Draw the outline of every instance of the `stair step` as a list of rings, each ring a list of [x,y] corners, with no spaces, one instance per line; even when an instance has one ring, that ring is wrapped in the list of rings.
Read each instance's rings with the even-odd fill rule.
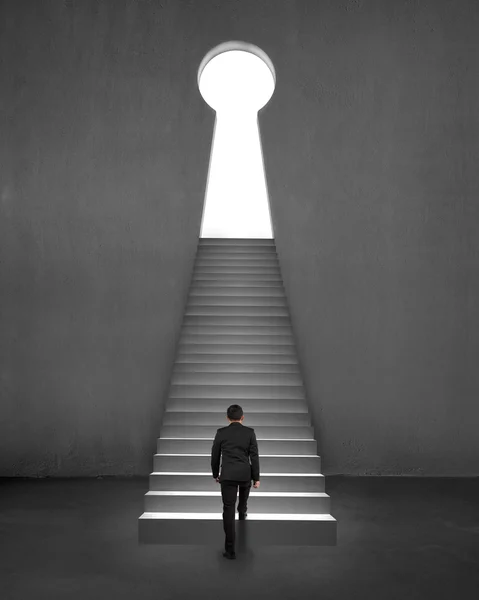
[[[278,256],[275,251],[269,250],[266,252],[251,250],[247,252],[237,253],[239,252],[215,251],[199,249],[196,253],[195,257],[196,261],[202,260],[207,261],[223,261],[228,264],[238,262],[253,262],[266,263],[273,262],[278,263]]]
[[[298,403],[307,403],[303,386],[289,386],[286,390],[279,386],[275,389],[271,386],[236,386],[178,385],[170,386],[166,406],[189,406],[190,400],[200,411],[200,406],[212,406],[217,407],[216,402],[223,402],[219,406],[226,412],[229,405],[239,404],[245,412],[256,409],[263,403],[267,410],[273,410],[274,403],[290,403],[292,412],[304,412],[298,408]]]
[[[260,384],[230,384],[222,383],[215,385],[203,383],[189,384],[179,383],[175,383],[170,386],[169,396],[171,399],[176,398],[195,398],[200,399],[205,398],[209,399],[222,398],[226,400],[238,398],[247,399],[258,399],[267,398],[274,400],[282,398],[286,398],[290,400],[303,400],[305,397],[303,385],[292,385],[280,384],[276,385]]]
[[[239,258],[237,259],[246,258],[250,259],[272,257],[277,258],[276,248],[273,246],[267,246],[263,247],[259,246],[253,247],[246,247],[242,246],[232,247],[214,247],[199,247],[196,256],[201,257]]]
[[[241,285],[248,284],[252,285],[256,282],[261,283],[261,284],[276,285],[283,287],[283,282],[280,272],[264,274],[260,273],[231,273],[227,271],[223,273],[210,273],[212,272],[201,273],[193,272],[192,281],[194,283],[206,283],[215,282],[221,285],[226,285],[235,282]]]
[[[255,428],[276,427],[287,429],[296,430],[299,428],[306,428],[312,432],[310,413],[304,412],[299,413],[265,412],[256,412],[245,415],[244,425]],[[167,411],[163,412],[162,427],[195,427],[206,426],[214,428],[215,430],[219,427],[228,425],[226,418],[226,411],[223,407],[222,409],[214,412],[199,412],[195,410],[184,412]]]
[[[205,286],[192,285],[190,289],[190,298],[203,297],[211,297],[215,298],[224,297],[231,297],[240,298],[240,297],[277,298],[286,299],[284,289],[281,287],[237,286],[236,287],[215,285]]]
[[[331,515],[321,514],[274,514],[270,515],[248,512],[248,520],[236,522],[236,528],[238,543],[247,535],[248,547],[255,548],[262,546],[335,546],[337,538],[337,522]],[[144,512],[139,518],[139,544],[194,545],[200,544],[206,546],[222,547],[224,543],[224,535],[222,527],[222,512],[210,513],[172,513]],[[236,512],[235,519],[239,517]]]
[[[259,448],[261,489],[250,491],[247,521],[239,521],[237,527],[238,543],[248,531],[248,543],[256,545],[332,545],[336,544],[337,522],[330,514],[330,498],[325,492],[325,481],[303,386],[284,286],[274,239],[254,239],[200,238],[198,245],[194,270],[168,396],[153,462],[154,471],[150,475],[150,490],[145,496],[145,510],[139,519],[139,539],[140,543],[223,545],[221,487],[211,476],[211,448],[218,429],[227,427],[226,410],[231,403],[240,404],[244,410],[246,426],[254,427]]]
[[[174,363],[173,376],[183,373],[194,374],[199,373],[211,374],[250,374],[255,373],[261,375],[265,375],[277,373],[282,374],[296,374],[300,375],[299,366],[296,364],[241,364],[227,363],[223,364],[219,363],[212,364],[204,363]]]
[[[317,455],[318,452],[316,440],[259,440],[257,435],[258,446],[260,457],[264,454],[279,455]],[[164,438],[157,439],[157,450],[158,454],[211,454],[213,439],[190,439],[180,438],[176,439]]]
[[[272,327],[277,326],[283,328],[291,325],[289,316],[247,315],[185,315],[183,322],[184,326],[192,326],[199,327],[212,326],[219,327],[226,326],[230,327],[235,326],[239,326],[260,327],[265,326]]]
[[[248,427],[254,427],[255,433],[258,441],[281,439],[279,440],[294,439],[314,440],[313,426],[287,426],[265,425],[253,426],[248,418]],[[223,415],[224,422],[218,425],[179,425],[169,426],[163,424],[160,430],[160,438],[193,438],[206,439],[212,442],[219,427],[229,426]],[[262,445],[262,452],[270,453]]]
[[[257,288],[268,290],[272,292],[278,291],[284,294],[284,287],[281,279],[268,280],[264,280],[260,278],[256,279],[240,279],[236,277],[228,279],[217,277],[213,278],[194,279],[192,282],[192,289],[204,290],[221,288],[232,291],[245,288],[253,290]]]
[[[229,295],[221,295],[217,296],[209,294],[210,295],[190,295],[188,299],[187,310],[197,307],[211,307],[216,309],[218,307],[228,307],[232,306],[237,307],[287,307],[286,297],[272,296],[249,296],[233,294]]]
[[[185,334],[183,331],[180,340],[180,344],[226,344],[230,345],[235,344],[262,345],[285,345],[294,346],[294,339],[292,335],[266,335],[244,334],[239,335],[201,334]]]
[[[321,460],[319,456],[315,455],[296,455],[292,456],[280,455],[271,456],[263,454],[260,457],[260,464],[261,470],[270,473],[321,473]],[[154,454],[154,472],[162,471],[183,472],[203,472],[211,470],[211,452],[199,455],[169,454]]]
[[[329,514],[331,504],[329,495],[319,492],[300,493],[260,492],[251,490],[248,499],[248,517],[250,513],[261,514],[288,513],[297,514]],[[222,502],[221,489],[214,491],[203,492],[157,491],[150,491],[145,494],[144,507],[145,512],[190,512],[215,513],[222,508]]]
[[[303,383],[299,373],[178,373],[174,372],[171,381],[171,385],[202,385],[215,386],[226,385],[231,386],[256,385],[263,385],[267,386],[276,385],[296,386],[303,387]]]
[[[199,353],[214,354],[248,354],[250,353],[273,356],[278,355],[296,355],[296,349],[294,344],[285,344],[271,343],[267,344],[255,343],[241,343],[237,342],[233,343],[218,342],[212,343],[201,343],[187,342],[178,344],[178,352],[185,354]]]
[[[194,385],[174,384],[170,386],[169,397],[171,399],[179,398],[210,399],[222,398],[226,401],[240,398],[243,399],[270,399],[274,400],[278,399],[301,400],[305,398],[304,390],[303,386],[291,385],[228,385],[224,384],[214,385],[200,384]]]
[[[280,268],[279,262],[276,256],[267,257],[252,259],[246,257],[234,258],[212,257],[208,257],[198,256],[195,261],[195,271],[202,268],[214,269],[221,268],[240,270],[244,270],[248,271],[252,268],[256,270],[269,269],[279,270]]]
[[[184,325],[181,331],[181,335],[185,336],[196,335],[207,335],[211,336],[215,335],[222,336],[252,335],[257,336],[266,336],[265,338],[287,337],[294,339],[292,327],[289,324],[284,326],[279,325],[263,326],[231,325]]]
[[[195,265],[194,270],[194,275],[235,275],[247,278],[252,275],[266,276],[267,275],[274,276],[278,278],[281,276],[279,264],[278,265],[268,266],[260,266],[220,265]]]
[[[273,238],[208,238],[204,237],[199,239],[198,247],[201,248],[209,246],[243,247],[244,246],[248,247],[259,246],[264,247],[266,246],[275,247],[275,242]]]
[[[277,364],[292,364],[297,365],[298,363],[296,355],[277,354],[273,355],[257,353],[238,353],[234,354],[230,353],[214,353],[209,354],[205,353],[186,353],[180,352],[176,359],[176,364],[187,363],[198,363],[215,364],[217,363],[226,364],[230,363],[235,364],[256,364],[260,365]]]
[[[286,306],[248,306],[242,305],[220,306],[204,306],[192,305],[189,303],[186,309],[186,316],[216,316],[220,317],[231,316],[240,316],[238,317],[255,316],[259,317],[263,316],[267,317],[276,316],[288,317],[288,310]]]
[[[213,412],[218,411],[225,415],[229,405],[233,404],[239,404],[242,408],[245,414],[245,419],[248,418],[249,413],[279,412],[284,413],[309,413],[306,400],[294,400],[287,398],[272,399],[258,398],[234,398],[235,402],[229,402],[223,398],[175,398],[168,400],[165,407],[165,411],[180,412],[189,412],[193,411],[202,412]]]
[[[218,488],[218,484],[212,477],[211,469],[204,473],[176,473],[154,472],[150,474],[149,481],[149,489],[153,491],[166,491],[170,490],[185,491],[216,491]],[[260,489],[264,492],[325,492],[325,477],[321,474],[270,474],[260,473]]]
[[[252,354],[273,356],[280,355],[296,355],[296,349],[294,344],[262,343],[242,343],[238,342],[232,343],[221,342],[205,343],[186,342],[178,344],[178,351],[184,354],[201,353],[212,354]]]

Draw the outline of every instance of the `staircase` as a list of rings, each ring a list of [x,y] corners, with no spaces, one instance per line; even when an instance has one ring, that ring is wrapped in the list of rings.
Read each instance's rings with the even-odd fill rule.
[[[336,544],[337,522],[330,514],[330,498],[325,492],[325,483],[297,358],[292,329],[274,239],[221,239],[201,238],[199,244],[195,266],[166,408],[154,458],[154,470],[150,477],[150,491],[145,495],[144,512],[139,518],[139,543],[210,545],[223,547],[222,504],[220,485],[213,479],[210,464],[212,443],[218,427],[227,426],[226,411],[230,404],[239,404],[244,410],[244,425],[255,428],[260,458],[260,489],[251,488],[247,521],[236,521],[237,540],[243,534],[251,545],[296,545],[319,546]]]

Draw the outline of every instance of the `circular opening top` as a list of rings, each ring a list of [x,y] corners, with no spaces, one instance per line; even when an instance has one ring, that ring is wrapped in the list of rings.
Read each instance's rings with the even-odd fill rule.
[[[200,66],[198,74],[198,83],[201,95],[208,104],[217,112],[232,111],[257,111],[265,105],[272,96],[275,86],[275,72],[271,60],[260,48],[243,42],[227,42],[216,47],[207,53]]]

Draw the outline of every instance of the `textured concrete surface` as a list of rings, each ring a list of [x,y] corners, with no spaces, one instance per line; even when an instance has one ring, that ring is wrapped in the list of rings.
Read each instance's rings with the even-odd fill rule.
[[[275,94],[260,118],[275,236],[325,473],[478,474],[479,440],[475,428],[479,418],[479,279],[478,275],[479,119],[478,8],[476,0],[384,2],[380,0],[205,0],[201,2],[126,2],[6,0],[0,3],[0,165],[0,395],[0,475],[79,475],[149,473],[188,288],[200,222],[214,117],[196,89],[196,72],[203,55],[213,46],[230,38],[254,42],[271,56],[278,76]]]
[[[331,477],[326,480],[326,490],[333,498],[333,514],[338,520],[338,546],[329,548],[242,548],[238,539],[236,561],[226,561],[221,555],[224,541],[221,523],[218,529],[218,547],[139,546],[137,520],[142,511],[143,494],[148,488],[148,479],[120,480],[1,480],[0,485],[0,574],[3,600],[89,598],[93,600],[161,598],[167,600],[190,598],[232,598],[270,599],[343,600],[373,598],[379,600],[449,600],[453,598],[476,600],[479,587],[479,479]]]
[[[479,79],[479,4],[473,1],[399,2],[366,1],[289,3],[290,22],[281,28],[283,45],[270,44],[272,61],[278,68],[278,84],[270,105],[263,112],[262,133],[277,248],[324,465],[325,473],[461,475],[479,475],[479,440],[475,425],[479,420],[479,371],[476,367],[479,355]]]

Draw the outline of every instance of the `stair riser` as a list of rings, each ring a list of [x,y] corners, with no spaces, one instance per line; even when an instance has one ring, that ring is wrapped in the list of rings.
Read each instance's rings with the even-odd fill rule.
[[[209,426],[215,430],[219,427],[227,426],[226,411],[222,410],[217,412],[198,412],[195,410],[190,412],[164,412],[162,422],[164,427],[184,427]],[[295,430],[293,429],[306,427],[311,429],[311,437],[314,437],[312,428],[310,415],[307,413],[266,413],[251,413],[245,417],[244,424],[251,427],[256,428],[274,426]]]
[[[201,249],[196,252],[196,260],[209,261],[209,260],[216,261],[223,261],[228,263],[233,262],[244,262],[242,261],[251,262],[262,261],[266,262],[271,261],[278,261],[278,254],[271,249],[266,252],[262,251],[254,251],[244,252],[216,251]]]
[[[302,386],[302,381],[300,375],[296,373],[285,374],[279,373],[267,374],[249,373],[245,374],[227,373],[174,373],[171,384],[176,385],[267,385],[267,386],[284,384],[289,385]]]
[[[283,440],[261,440],[257,439],[260,456],[264,454],[291,455],[298,454],[318,455],[317,442],[314,440],[291,441]],[[180,454],[211,453],[213,443],[213,439],[198,440],[172,439],[159,439],[157,442],[157,450],[158,454]]]
[[[262,242],[258,243],[251,239],[248,244],[238,243],[219,244],[205,243],[201,240],[197,247],[197,252],[206,252],[229,253],[261,253],[276,252],[276,246],[273,239],[272,243],[266,244]]]
[[[197,251],[196,258],[204,258],[229,259],[240,259],[244,258],[248,260],[265,259],[273,258],[277,259],[278,255],[274,247],[268,247],[264,248],[255,248],[257,249],[242,248],[234,250],[232,249],[221,249],[201,248]]]
[[[196,274],[206,271],[216,273],[243,273],[247,274],[256,273],[267,273],[278,274],[280,271],[280,264],[276,257],[275,258],[263,260],[249,260],[245,259],[239,260],[204,259],[195,259],[194,272]]]
[[[273,297],[275,296],[265,297],[257,296],[251,297],[235,295],[228,295],[214,296],[210,295],[206,296],[192,296],[190,295],[187,306],[189,308],[200,306],[214,307],[221,306],[250,307],[262,306],[269,307],[287,307],[286,297]]]
[[[234,287],[207,285],[209,286],[195,286],[190,287],[190,298],[210,297],[214,297],[218,298],[223,297],[260,297],[265,298],[274,297],[284,299],[286,298],[284,289],[280,287],[258,287],[250,286]]]
[[[283,288],[283,282],[280,274],[268,275],[254,274],[250,273],[242,276],[238,274],[225,273],[219,274],[201,274],[193,273],[192,284],[197,285],[227,286],[231,285],[244,286],[250,285],[273,286]]]
[[[251,268],[255,270],[268,269],[280,270],[279,260],[275,257],[249,260],[245,258],[235,259],[224,259],[220,257],[216,258],[197,258],[194,267],[195,272],[203,268],[216,270],[218,268],[231,270],[231,268],[235,270],[235,272],[240,269],[247,271]]]
[[[331,502],[329,497],[295,497],[291,498],[285,497],[265,497],[255,496],[251,491],[248,501],[248,512],[263,514],[329,514]],[[144,504],[144,512],[193,512],[216,513],[223,510],[221,492],[217,497],[199,496],[151,496],[145,495]]]
[[[216,411],[221,412],[225,415],[229,405],[234,404],[239,404],[243,409],[245,416],[245,421],[248,417],[249,413],[261,413],[268,412],[273,415],[275,412],[290,413],[309,413],[306,401],[302,400],[280,399],[247,399],[249,398],[235,399],[214,398],[204,399],[184,398],[182,399],[176,398],[174,399],[169,399],[166,405],[166,411],[170,412],[209,412]]]
[[[229,253],[261,253],[276,252],[276,248],[275,243],[267,244],[260,244],[253,241],[249,245],[239,244],[228,244],[218,245],[199,243],[197,247],[197,252],[206,252]]]
[[[249,427],[254,427],[258,442],[265,440],[280,439],[280,440],[289,439],[299,439],[310,440],[314,439],[313,427],[275,426],[253,426],[250,422]],[[203,426],[199,425],[185,426],[169,426],[163,425],[160,430],[160,438],[204,438],[208,439],[212,442],[219,427],[225,427],[229,425],[228,422],[223,422],[216,426]],[[268,454],[264,447],[262,445],[262,452]],[[315,453],[317,453],[316,442],[315,443]]]
[[[223,276],[225,275],[234,276],[238,279],[247,279],[251,276],[255,275],[261,277],[270,276],[281,280],[281,272],[279,266],[230,266],[221,266],[195,265],[193,277],[208,275],[210,276]]]
[[[201,352],[207,354],[221,354],[225,353],[232,354],[241,354],[245,353],[262,354],[289,354],[296,355],[296,346],[292,343],[287,343],[274,340],[271,343],[265,340],[249,343],[247,335],[238,341],[228,341],[228,339],[223,339],[213,338],[213,341],[208,341],[197,338],[194,342],[180,340],[178,347],[180,353],[187,354],[194,352]]]
[[[211,286],[200,289],[190,289],[188,304],[212,305],[227,305],[231,303],[239,305],[262,305],[260,303],[274,303],[271,305],[287,305],[285,292],[280,288],[272,288],[272,290],[263,290],[261,287],[256,290],[252,288],[235,288],[227,289]]]
[[[255,551],[258,547],[267,546],[308,546],[315,547],[336,545],[337,539],[337,520],[313,521],[240,521],[236,520],[236,545],[238,549]],[[224,544],[224,533],[221,518],[209,520],[157,519],[146,518],[142,516],[139,520],[139,544],[187,545],[199,545],[221,548]]]
[[[262,338],[273,341],[278,337],[279,339],[283,338],[294,339],[294,335],[291,327],[275,325],[271,326],[225,325],[221,326],[207,325],[203,326],[199,325],[184,325],[182,328],[182,336],[195,336],[200,335],[217,336],[215,335],[226,336],[253,335],[257,338]]]
[[[175,363],[173,371],[173,376],[183,373],[193,374],[196,373],[202,373],[210,375],[219,374],[234,374],[236,373],[245,375],[252,374],[258,374],[262,375],[273,374],[295,374],[300,377],[299,365],[275,364],[228,364],[187,363]]]
[[[203,237],[199,239],[198,248],[211,247],[211,246],[218,247],[245,247],[249,248],[254,247],[275,247],[275,243],[274,238],[211,238]]]
[[[185,327],[204,327],[209,326],[220,327],[224,326],[231,327],[277,327],[281,329],[290,326],[290,319],[284,316],[279,317],[275,316],[220,316],[216,315],[210,316],[191,316],[185,315],[183,323]]]
[[[248,306],[244,305],[232,306],[209,306],[193,305],[189,304],[186,309],[186,316],[238,316],[242,317],[251,316],[277,316],[288,317],[288,311],[286,307],[262,306]]]
[[[321,473],[321,460],[319,456],[297,457],[292,457],[276,456],[270,457],[263,455],[260,458],[260,470],[269,473]],[[205,456],[169,456],[156,454],[154,457],[154,471],[187,472],[206,472],[211,471],[211,459],[209,455]]]
[[[285,356],[296,356],[295,345],[277,344],[258,344],[236,343],[232,344],[222,343],[212,343],[208,344],[200,343],[192,343],[179,343],[178,350],[180,354],[242,354],[246,354],[265,355],[271,357],[278,355]]]
[[[175,475],[151,474],[149,480],[149,489],[153,491],[218,491],[218,483],[213,479],[211,474],[205,475]],[[325,492],[325,477],[321,475],[312,477],[303,475],[291,476],[264,475],[260,474],[260,491],[265,492]]]
[[[217,279],[201,279],[192,283],[192,290],[214,290],[221,288],[229,290],[233,293],[236,290],[254,289],[267,290],[273,293],[285,294],[283,283],[280,281],[264,281],[261,279],[247,279],[241,280],[236,277],[232,279],[225,279],[221,280]]]
[[[294,346],[294,338],[290,335],[265,335],[243,334],[238,335],[226,334],[221,335],[217,334],[187,334],[183,332],[180,338],[180,345],[193,344],[236,344],[273,345],[289,345]]]
[[[300,400],[304,400],[305,396],[303,386],[278,386],[256,385],[246,386],[210,385],[171,385],[169,393],[169,399],[183,398],[204,399],[222,399],[227,402],[231,399],[251,399],[251,402],[262,399],[286,399],[291,401]]]
[[[260,365],[277,364],[290,364],[297,365],[297,358],[293,355],[287,355],[277,354],[273,355],[263,354],[250,354],[246,353],[240,354],[217,354],[195,353],[179,353],[176,359],[176,364],[191,363],[203,363],[212,364],[221,363],[226,364],[230,363],[237,364],[256,364]]]

